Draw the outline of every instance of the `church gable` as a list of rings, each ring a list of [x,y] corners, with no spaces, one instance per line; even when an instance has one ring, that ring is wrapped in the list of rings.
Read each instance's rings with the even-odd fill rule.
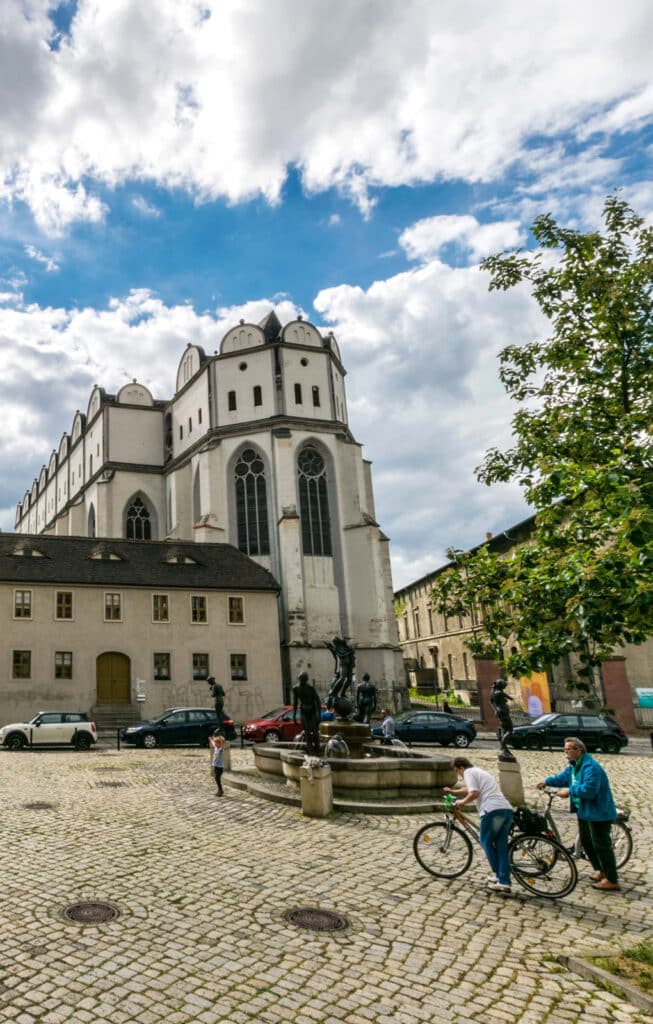
[[[183,389],[188,382],[198,373],[207,358],[203,348],[189,343],[183,354],[179,364],[177,372],[175,394]]]

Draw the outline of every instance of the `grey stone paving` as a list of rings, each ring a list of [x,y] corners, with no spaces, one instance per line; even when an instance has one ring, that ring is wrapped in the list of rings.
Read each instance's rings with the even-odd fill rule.
[[[613,994],[562,970],[552,958],[557,951],[587,952],[629,944],[653,932],[653,831],[650,813],[653,789],[649,757],[604,757],[618,798],[632,807],[636,853],[622,875],[623,895],[600,894],[591,889],[585,871],[574,894],[558,903],[489,895],[482,884],[488,868],[478,854],[468,875],[449,883],[427,878],[412,858],[411,835],[428,818],[343,815],[327,821],[306,821],[295,808],[267,803],[231,789],[222,800],[215,798],[206,751],[105,751],[82,754],[63,752],[1,753],[3,932],[0,948],[0,1020],[23,1024],[159,1024],[230,1022],[234,1024],[419,1024],[423,1022],[557,1024],[646,1021],[645,1015]],[[281,918],[285,908],[315,905],[347,915],[351,922],[349,932],[327,936],[299,931]],[[62,919],[63,907],[77,900],[107,900],[121,908],[119,919],[99,926],[81,926]],[[562,765],[562,753],[520,753],[524,774],[531,783]],[[475,762],[495,769],[497,751],[473,751]],[[246,764],[249,752],[233,751],[234,764]],[[53,809],[29,810],[26,803],[51,802]]]

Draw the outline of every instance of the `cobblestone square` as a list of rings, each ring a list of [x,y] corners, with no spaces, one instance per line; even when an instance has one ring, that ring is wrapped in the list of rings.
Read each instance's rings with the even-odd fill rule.
[[[0,1020],[21,1024],[191,1024],[247,1024],[417,1024],[446,1021],[452,1024],[644,1022],[647,1016],[615,995],[563,970],[553,959],[558,952],[591,953],[632,944],[653,933],[652,759],[646,755],[598,756],[608,770],[617,802],[630,806],[636,851],[621,875],[622,894],[599,893],[590,888],[588,864],[581,862],[579,884],[569,898],[553,903],[517,893],[509,899],[485,891],[486,864],[478,848],[469,874],[448,883],[426,877],[412,856],[412,835],[429,817],[342,815],[321,821],[303,819],[297,809],[265,802],[229,787],[223,800],[215,797],[206,750],[118,751],[106,747],[87,754],[62,752],[0,753],[0,782],[3,812],[2,864],[4,925],[0,961]],[[325,935],[301,930],[282,919],[285,909],[312,905],[347,916],[348,930]],[[75,924],[62,916],[66,905],[87,900],[109,902],[121,911],[118,919],[99,925]],[[562,767],[563,752],[519,753],[527,785]],[[471,749],[470,758],[496,772],[496,750]],[[233,750],[234,766],[249,764],[250,752]]]

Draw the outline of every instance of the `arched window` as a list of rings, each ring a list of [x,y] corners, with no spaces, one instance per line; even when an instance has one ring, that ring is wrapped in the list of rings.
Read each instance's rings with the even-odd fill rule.
[[[140,497],[136,497],[133,501],[127,512],[126,521],[126,539],[151,540],[151,527],[150,514],[143,501]]]
[[[249,555],[266,555],[270,553],[268,523],[266,485],[263,461],[254,449],[248,448],[243,451],[235,467],[235,486],[238,544],[239,549]]]
[[[305,555],[320,556],[332,556],[330,521],[325,462],[315,447],[307,446],[300,452],[298,459],[300,510],[302,529],[303,551]]]

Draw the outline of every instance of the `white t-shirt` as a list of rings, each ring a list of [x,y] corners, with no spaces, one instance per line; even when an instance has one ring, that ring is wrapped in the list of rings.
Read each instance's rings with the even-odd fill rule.
[[[475,799],[480,817],[491,811],[502,809],[512,809],[512,806],[502,793],[498,784],[490,773],[478,767],[472,767],[465,770],[463,776],[464,784],[468,792],[477,791],[479,796]]]

